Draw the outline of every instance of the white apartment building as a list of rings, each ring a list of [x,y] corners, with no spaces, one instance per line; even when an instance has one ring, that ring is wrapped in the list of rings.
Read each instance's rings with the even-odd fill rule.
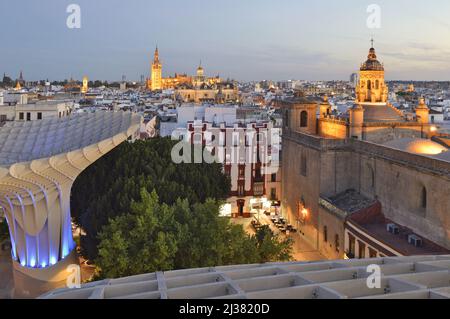
[[[192,144],[206,146],[213,144],[222,148],[223,156],[219,159],[224,165],[224,171],[231,179],[231,190],[227,203],[223,206],[221,215],[232,217],[250,217],[259,211],[276,211],[281,194],[281,171],[279,167],[279,157],[281,141],[281,130],[275,127],[271,121],[260,121],[237,118],[237,106],[202,106],[187,105],[178,108],[178,122],[161,122],[161,132],[164,132],[164,136],[171,136],[178,139],[183,139]],[[249,153],[259,151],[259,155]],[[213,151],[212,145],[209,151]]]
[[[28,101],[28,97],[27,94],[21,93],[8,93],[0,98],[0,122],[11,121],[31,121],[57,117],[58,118],[64,117],[70,115],[73,109],[74,105],[73,101],[65,100]]]

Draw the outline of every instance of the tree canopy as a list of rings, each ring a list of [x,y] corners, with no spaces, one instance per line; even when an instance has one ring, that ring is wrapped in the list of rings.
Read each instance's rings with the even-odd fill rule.
[[[258,263],[272,261],[285,261],[291,259],[291,239],[280,239],[272,233],[268,227],[262,227],[256,234],[252,236],[245,233],[242,226],[230,223],[228,219],[219,216],[219,202],[209,199],[204,203],[197,203],[191,207],[188,201],[179,199],[173,205],[161,204],[155,191],[150,194],[143,188],[141,194],[141,201],[132,203],[130,214],[119,216],[111,220],[109,224],[105,226],[100,234],[99,254],[95,261],[100,270],[99,278],[113,278],[139,274],[149,272],[177,269],[248,263]]]
[[[280,239],[271,232],[269,228],[263,228],[253,236],[247,234],[242,226],[231,223],[228,218],[220,217],[220,207],[230,192],[230,180],[223,172],[221,164],[174,164],[171,158],[171,151],[176,142],[165,137],[132,143],[125,142],[92,165],[79,176],[72,189],[71,205],[73,218],[85,232],[80,241],[82,254],[87,258],[95,262],[99,270],[99,277],[113,278],[163,270],[203,267],[222,265],[290,260],[292,243],[289,239]]]
[[[139,201],[142,187],[151,193],[154,189],[162,202],[171,205],[179,198],[186,199],[192,204],[203,202],[208,198],[222,200],[226,198],[230,189],[230,180],[222,171],[222,165],[217,163],[209,164],[175,164],[171,159],[171,151],[176,142],[166,138],[160,138],[143,141],[137,141],[133,143],[124,142],[85,170],[76,180],[72,188],[71,203],[72,216],[77,224],[86,232],[86,236],[81,237],[82,254],[89,259],[97,258],[98,234],[111,218],[129,213],[132,201]]]

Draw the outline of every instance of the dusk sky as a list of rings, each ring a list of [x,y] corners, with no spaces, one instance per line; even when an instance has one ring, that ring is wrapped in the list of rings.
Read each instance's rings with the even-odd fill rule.
[[[149,65],[156,43],[160,50],[164,77],[175,72],[193,74],[201,59],[207,74],[244,80],[275,80],[294,79],[319,80],[348,79],[366,57],[370,46],[370,37],[374,35],[378,58],[385,64],[387,80],[450,80],[450,2],[446,0],[419,1],[395,0],[326,0],[307,1],[299,0],[128,0],[1,0],[0,37],[2,43],[0,53],[0,72],[15,78],[22,69],[27,80],[45,79],[60,80],[72,77],[79,80],[85,74],[91,79],[120,80],[123,74],[130,80],[138,80],[141,74],[148,77]],[[81,29],[68,29],[66,8],[71,2],[81,6]],[[366,25],[368,5],[373,3],[381,6],[381,29],[369,29]]]

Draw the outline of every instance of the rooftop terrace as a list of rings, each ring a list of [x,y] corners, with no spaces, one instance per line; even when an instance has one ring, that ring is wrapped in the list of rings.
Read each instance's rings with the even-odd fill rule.
[[[219,299],[365,299],[369,298],[382,299],[450,299],[450,255],[440,256],[389,257],[370,259],[340,260],[316,262],[295,262],[229,266],[158,272],[116,279],[111,279],[85,284],[79,289],[61,289],[50,292],[39,298],[46,299],[202,299],[206,298]],[[370,289],[367,284],[367,277],[372,274],[366,270],[368,265],[379,265],[382,274],[380,287]]]

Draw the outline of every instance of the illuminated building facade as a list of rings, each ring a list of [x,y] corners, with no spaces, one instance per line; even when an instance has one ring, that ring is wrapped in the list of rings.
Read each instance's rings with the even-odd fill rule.
[[[431,140],[436,129],[428,120],[429,109],[422,98],[417,106],[414,119],[410,119],[387,102],[387,88],[384,81],[384,67],[376,58],[375,49],[371,48],[366,62],[362,64],[354,106],[341,116],[333,116],[328,99],[318,100],[305,97],[300,92],[294,97],[279,101],[283,114],[282,199],[282,213],[299,231],[299,235],[328,258],[351,258],[378,257],[398,255],[419,255],[446,253],[450,247],[450,222],[447,217],[450,207],[448,192],[450,188],[450,149]],[[389,232],[388,228],[400,229],[399,233]]]
[[[221,213],[224,216],[236,218],[241,217],[249,218],[259,210],[265,210],[270,211],[273,203],[279,201],[280,191],[279,148],[279,142],[280,129],[274,128],[272,122],[248,123],[241,125],[235,122],[228,126],[224,122],[217,125],[200,121],[188,122],[187,132],[190,136],[189,141],[195,145],[211,145],[213,138],[220,139],[220,145],[224,150],[225,155],[223,160],[224,172],[230,179],[231,183],[230,193]],[[249,160],[250,152],[255,152],[254,160]],[[246,145],[247,149],[238,146]],[[265,145],[271,141],[271,146]]]
[[[82,81],[81,92],[82,94],[86,94],[88,91],[88,81],[89,81],[87,76],[84,76]]]
[[[162,78],[162,65],[159,59],[159,52],[157,47],[156,47],[153,61],[151,65],[151,77],[150,88],[152,91],[161,90],[163,89]]]
[[[68,275],[66,267],[71,264],[78,264],[72,233],[70,209],[70,196],[71,188],[77,176],[92,163],[130,137],[134,137],[140,126],[140,116],[131,113],[115,112],[95,112],[30,122],[9,122],[0,128],[0,205],[4,211],[9,226],[11,242],[16,297],[31,297],[46,290],[63,285]]]
[[[214,77],[209,77],[205,76],[204,68],[202,67],[201,62],[194,76],[190,76],[186,74],[181,74],[175,73],[174,77],[162,77],[162,63],[159,58],[159,53],[158,48],[155,49],[153,60],[151,64],[150,77],[147,81],[147,89],[153,91],[157,91],[165,89],[175,89],[181,86],[188,87],[194,89],[198,89],[206,87],[217,87],[218,84],[222,83],[222,79],[218,76]]]
[[[384,79],[385,75],[385,70],[383,64],[379,62],[374,47],[369,50],[368,58],[360,67],[359,81],[355,89],[355,104],[346,114],[337,117],[330,114],[330,107],[327,101],[322,102],[320,106],[320,114],[317,126],[315,122],[309,121],[310,130],[316,131],[321,136],[333,138],[354,138],[379,143],[383,143],[395,138],[420,138],[427,137],[431,132],[432,125],[428,123],[428,116],[429,110],[422,98],[416,109],[415,117],[412,121],[407,119],[407,116],[388,102],[388,89]],[[308,117],[314,117],[313,110],[305,110]]]

